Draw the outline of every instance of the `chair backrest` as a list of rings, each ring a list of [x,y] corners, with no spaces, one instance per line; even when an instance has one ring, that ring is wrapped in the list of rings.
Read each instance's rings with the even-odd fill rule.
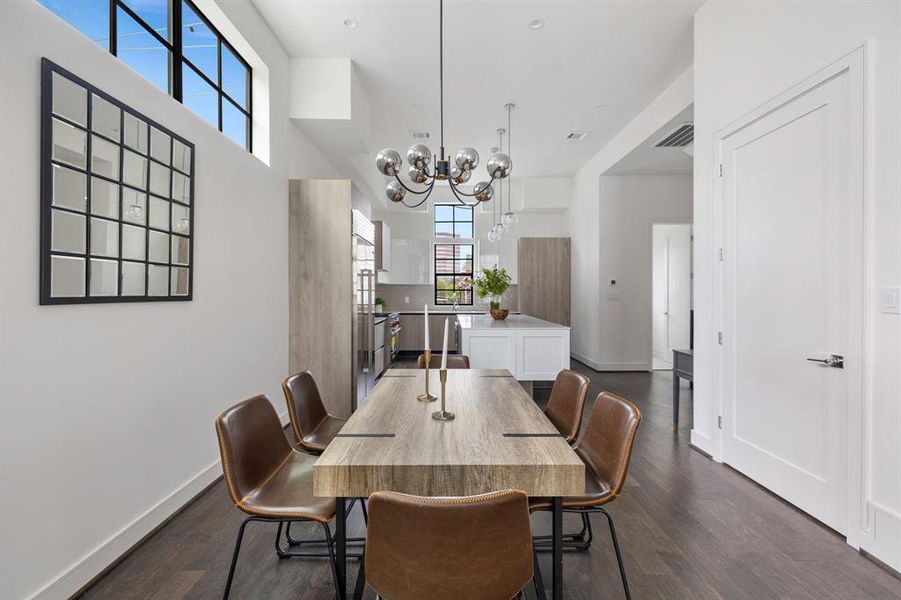
[[[630,401],[609,392],[602,392],[597,397],[584,432],[579,440],[576,451],[598,478],[607,483],[614,494],[619,494],[625,481],[634,441],[641,419],[641,413],[638,407]]]
[[[447,369],[470,369],[470,364],[469,357],[465,355],[453,354],[448,354],[447,359]],[[442,354],[431,354],[429,369],[440,369]],[[425,354],[420,354],[417,360],[417,368],[421,369],[425,368]]]
[[[231,499],[237,505],[276,471],[292,451],[274,408],[265,395],[258,395],[228,408],[215,420],[224,476]]]
[[[370,496],[365,558],[365,578],[380,596],[391,600],[447,600],[465,598],[471,600],[493,600],[513,598],[532,578],[532,538],[526,493],[516,490],[505,490],[472,497],[446,498],[410,496],[393,492],[376,492]]]
[[[313,375],[310,371],[304,371],[290,376],[284,380],[283,387],[292,431],[296,442],[302,446],[304,438],[311,433],[328,417],[328,413],[323,402]]]
[[[565,369],[558,373],[545,412],[548,418],[565,438],[568,443],[572,443],[578,435],[581,426],[583,410],[590,385],[590,378],[571,370]]]

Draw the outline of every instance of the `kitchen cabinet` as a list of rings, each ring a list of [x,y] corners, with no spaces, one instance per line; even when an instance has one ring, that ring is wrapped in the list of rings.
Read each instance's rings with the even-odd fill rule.
[[[379,282],[386,284],[429,285],[433,283],[431,279],[431,239],[390,239],[390,269],[379,273]]]
[[[518,261],[520,273],[519,295],[520,309],[523,313],[551,322],[569,326],[571,317],[571,238],[519,238]]]
[[[478,268],[482,269],[494,267],[496,263],[500,267],[506,269],[512,278],[512,285],[518,285],[519,276],[518,273],[518,238],[509,235],[504,237],[497,243],[484,241],[478,245],[479,253],[479,259]]]
[[[400,317],[402,330],[400,334],[399,347],[400,351],[417,352],[422,352],[424,348],[424,319],[422,314],[401,314]],[[430,344],[433,352],[440,353],[442,349],[445,318],[449,316],[451,320],[449,324],[448,337],[448,347],[450,352],[456,352],[459,348],[459,337],[457,315],[446,315],[430,314],[429,318],[430,336]]]
[[[383,221],[373,221],[375,228],[375,267],[377,271],[384,272],[391,271],[391,237],[389,225]]]

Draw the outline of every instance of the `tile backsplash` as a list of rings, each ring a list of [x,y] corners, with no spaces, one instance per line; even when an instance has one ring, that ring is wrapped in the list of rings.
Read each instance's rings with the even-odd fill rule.
[[[385,311],[421,310],[426,303],[431,308],[435,307],[434,302],[434,288],[430,285],[382,284],[376,284],[376,296],[385,299],[387,303]],[[504,295],[502,299],[502,307],[515,312],[519,310],[518,287],[513,284]],[[489,302],[487,298],[483,300],[475,296],[473,306],[460,305],[459,310],[483,310],[487,312],[489,307]],[[446,309],[451,307],[443,305],[437,308]],[[409,303],[405,303],[405,298],[409,298]]]

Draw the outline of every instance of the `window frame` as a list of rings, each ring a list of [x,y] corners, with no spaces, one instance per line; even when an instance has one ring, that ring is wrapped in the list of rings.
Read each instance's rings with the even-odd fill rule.
[[[475,212],[474,207],[464,207],[459,204],[443,203],[436,203],[434,206],[432,225],[433,238],[437,240],[463,240],[474,239],[475,229]],[[438,220],[438,207],[447,207],[451,208],[452,220]],[[452,234],[450,237],[444,236],[439,236],[436,229],[439,224],[451,224]],[[457,224],[465,225],[469,225],[472,235],[467,237],[457,236]],[[457,220],[457,209],[468,209],[471,217],[469,220]]]
[[[433,245],[433,267],[434,277],[433,281],[434,293],[434,304],[437,306],[451,306],[455,303],[444,300],[439,300],[439,291],[444,292],[458,292],[469,291],[469,302],[458,302],[455,304],[466,306],[470,306],[474,305],[474,290],[472,287],[468,288],[457,288],[456,283],[457,277],[468,277],[473,280],[475,274],[475,266],[476,246],[473,240],[465,243],[447,242],[435,242]],[[439,246],[458,247],[468,246],[470,249],[470,271],[457,271],[457,263],[467,260],[454,257],[450,259],[444,258],[439,258],[439,254],[438,250]],[[438,285],[439,277],[450,277],[454,277],[454,287],[450,290],[445,289],[439,290]],[[443,271],[439,273],[438,264],[439,260],[451,260],[453,267],[452,272]]]
[[[223,127],[223,103],[228,102],[246,118],[245,140],[243,146],[249,152],[253,153],[253,95],[252,76],[253,70],[250,65],[236,49],[202,12],[192,0],[167,0],[169,15],[169,27],[171,31],[171,41],[152,28],[138,13],[127,4],[127,0],[109,0],[109,38],[107,48],[111,54],[118,57],[118,13],[120,9],[140,26],[168,51],[170,59],[168,69],[169,95],[184,105],[183,86],[183,69],[185,65],[190,69],[216,92],[217,100],[217,129],[224,134]],[[187,4],[216,37],[218,83],[210,79],[201,69],[185,56],[182,39],[183,19],[182,1]],[[246,102],[246,109],[234,98],[224,90],[222,83],[222,63],[223,47],[228,49],[245,70]]]

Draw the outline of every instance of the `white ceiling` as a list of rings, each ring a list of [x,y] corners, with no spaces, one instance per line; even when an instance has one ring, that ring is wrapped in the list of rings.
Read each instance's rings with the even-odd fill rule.
[[[497,144],[496,128],[507,125],[503,104],[514,101],[512,150],[514,177],[571,175],[692,63],[691,19],[704,0],[502,1],[446,0],[445,10],[445,141],[450,155],[463,145],[474,146],[483,157],[482,170],[490,147]],[[373,168],[375,151],[392,146],[403,154],[412,142],[410,131],[423,129],[433,134],[429,146],[437,153],[439,128],[438,84],[438,0],[252,0],[291,57],[351,57],[371,105],[371,148]],[[568,142],[563,139],[571,131],[586,131],[591,135],[585,140]],[[532,19],[544,19],[545,27],[534,31],[527,26]],[[350,30],[343,25],[344,19],[355,19],[359,27]],[[487,177],[479,172],[472,181]]]
[[[655,148],[656,143],[684,123],[693,123],[693,104],[677,115],[608,170],[604,175],[683,174],[693,174],[693,157],[682,148]]]

